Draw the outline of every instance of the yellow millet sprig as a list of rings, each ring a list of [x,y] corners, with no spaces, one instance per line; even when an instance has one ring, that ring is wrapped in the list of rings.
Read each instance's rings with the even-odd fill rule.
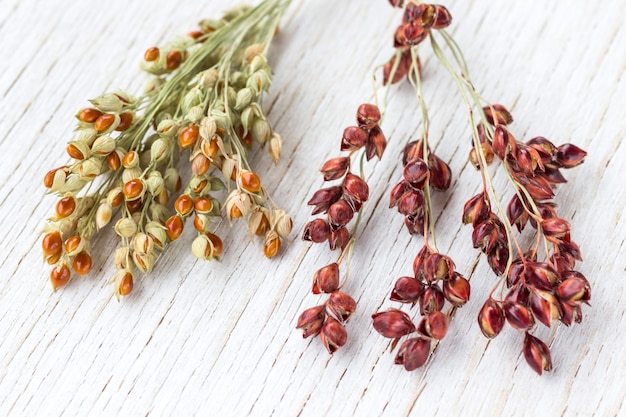
[[[72,268],[80,276],[91,270],[90,244],[94,235],[113,220],[117,211],[122,213],[113,226],[122,243],[115,253],[114,291],[117,297],[128,295],[132,291],[136,270],[145,273],[151,270],[160,251],[181,235],[186,219],[192,216],[198,234],[191,246],[194,255],[203,259],[217,259],[223,251],[223,243],[220,237],[210,231],[212,220],[241,218],[245,220],[252,235],[264,236],[264,252],[267,257],[274,257],[291,229],[291,219],[274,204],[247,160],[247,151],[255,141],[262,145],[268,144],[270,157],[277,163],[282,146],[280,136],[274,132],[262,108],[262,96],[270,87],[272,71],[267,62],[267,51],[281,17],[291,0],[265,0],[255,7],[239,6],[229,11],[219,20],[203,20],[197,29],[164,45],[146,50],[142,64],[143,69],[153,75],[143,95],[135,97],[124,91],[106,93],[90,101],[91,105],[79,111],[75,138],[66,145],[72,162],[48,172],[44,178],[45,188],[59,196],[54,214],[45,224],[42,248],[46,262],[53,266],[50,278],[54,290],[69,283]],[[179,169],[180,156],[188,157],[191,176],[184,188]],[[220,204],[221,190],[228,190],[231,194]]]

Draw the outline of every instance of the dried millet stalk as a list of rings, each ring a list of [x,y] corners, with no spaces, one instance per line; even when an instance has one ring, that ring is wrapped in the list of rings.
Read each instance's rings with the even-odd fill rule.
[[[590,283],[575,267],[576,261],[582,260],[579,247],[571,238],[571,227],[568,221],[558,216],[554,201],[554,187],[566,181],[559,169],[575,167],[584,161],[586,152],[571,144],[557,146],[544,137],[535,137],[524,143],[515,139],[508,126],[513,120],[511,113],[502,105],[489,103],[480,96],[470,81],[466,64],[458,45],[448,33],[442,30],[439,35],[447,46],[458,69],[454,68],[435,37],[431,36],[431,45],[438,60],[448,71],[454,80],[468,108],[473,147],[470,152],[470,160],[480,172],[483,180],[483,190],[465,204],[462,221],[474,227],[472,237],[473,245],[485,253],[492,269],[499,279],[481,310],[477,321],[485,337],[493,338],[499,334],[506,323],[525,334],[522,351],[529,365],[539,374],[552,369],[550,350],[546,344],[530,333],[538,321],[549,327],[554,319],[568,325],[582,320],[582,304],[590,301]],[[488,166],[495,156],[499,159],[514,193],[506,208],[493,184]],[[512,226],[521,233],[528,223],[534,230],[534,242],[524,249]],[[497,289],[507,292],[499,297],[493,296]],[[477,114],[481,122],[476,122],[472,114]]]
[[[404,168],[402,180],[392,188],[390,198],[390,208],[395,207],[405,218],[405,223],[410,233],[424,235],[424,245],[415,258],[413,264],[413,275],[398,278],[389,298],[393,301],[409,304],[413,307],[418,304],[422,318],[416,326],[409,314],[394,308],[373,315],[373,326],[383,336],[394,339],[391,346],[395,347],[402,337],[417,333],[416,337],[405,338],[400,347],[394,363],[404,365],[406,370],[411,371],[423,365],[430,356],[433,345],[432,341],[438,342],[446,335],[450,319],[455,309],[462,306],[470,299],[470,282],[456,271],[454,263],[450,257],[441,254],[437,249],[431,190],[448,190],[451,180],[451,168],[430,150],[428,110],[422,94],[421,65],[417,54],[418,45],[426,39],[431,32],[442,29],[450,24],[451,16],[445,7],[438,5],[419,4],[410,1],[404,10],[402,23],[396,31],[394,39],[397,54],[383,67],[383,84],[396,83],[406,76],[414,88],[421,113],[422,134],[418,140],[412,141],[405,146],[402,160]],[[447,313],[442,313],[446,300],[453,306]]]
[[[181,235],[186,220],[191,217],[198,234],[191,247],[193,254],[201,259],[217,259],[223,251],[223,241],[211,231],[211,224],[223,217],[245,220],[252,236],[263,236],[265,256],[274,257],[291,229],[291,219],[274,204],[263,187],[260,177],[247,163],[247,150],[255,141],[269,147],[270,156],[276,162],[280,156],[281,138],[272,129],[261,107],[262,96],[271,84],[271,70],[267,62],[267,52],[280,18],[291,0],[265,0],[256,7],[239,6],[229,11],[219,20],[203,20],[199,29],[159,47],[151,47],[144,54],[143,68],[154,76],[144,94],[136,98],[122,91],[104,94],[91,101],[92,106],[78,111],[77,137],[66,146],[73,163],[52,170],[45,175],[44,186],[60,196],[55,208],[55,215],[46,223],[42,245],[45,259],[53,267],[50,278],[55,289],[67,284],[71,275],[70,268],[82,276],[91,270],[90,242],[93,236],[113,219],[115,210],[121,211],[121,217],[114,225],[123,245],[115,251],[116,272],[114,283],[116,297],[125,296],[132,291],[136,267],[143,273],[151,270],[160,251]],[[187,184],[183,184],[175,164],[181,156],[190,159],[191,177]],[[221,203],[217,191],[228,190],[229,196]],[[167,206],[173,201],[174,212]]]
[[[349,275],[346,270],[344,281],[340,283],[340,267],[346,255],[348,265],[355,242],[355,236],[362,213],[363,204],[369,199],[369,188],[364,178],[363,169],[363,158],[369,160],[375,156],[380,159],[386,147],[386,140],[379,125],[381,114],[377,106],[363,103],[358,109],[356,117],[358,126],[349,126],[344,131],[340,149],[349,155],[330,159],[323,164],[321,171],[325,181],[341,180],[341,184],[321,189],[315,192],[308,204],[314,206],[313,215],[321,213],[326,214],[326,218],[317,218],[304,225],[303,240],[318,243],[328,242],[331,250],[342,249],[337,261],[323,267],[314,273],[312,288],[314,294],[327,293],[330,297],[322,304],[305,310],[298,318],[297,328],[303,330],[303,338],[319,335],[322,342],[331,355],[347,342],[346,322],[356,308],[356,303],[353,298],[341,290]],[[354,174],[351,170],[352,160],[360,150],[360,174]],[[356,219],[352,232],[347,227],[356,215]]]
[[[432,251],[429,246],[429,234],[435,241],[429,187],[436,188],[433,178],[444,184],[449,183],[449,170],[445,164],[431,163],[428,142],[428,114],[421,92],[420,73],[421,67],[415,47],[428,38],[437,59],[452,74],[468,107],[473,134],[473,148],[470,153],[470,160],[482,174],[483,191],[468,201],[464,208],[463,221],[474,225],[473,244],[487,255],[490,266],[501,279],[492,291],[479,316],[480,328],[488,338],[495,337],[507,322],[516,329],[524,332],[523,353],[528,363],[539,374],[552,368],[549,347],[530,333],[537,320],[549,327],[553,319],[568,325],[582,320],[581,304],[590,300],[590,285],[584,276],[574,269],[576,261],[582,260],[578,246],[571,240],[569,223],[557,215],[553,187],[566,181],[559,168],[570,168],[582,163],[586,153],[570,143],[558,147],[543,137],[532,138],[526,144],[516,140],[508,129],[513,117],[504,106],[487,102],[477,93],[469,80],[466,64],[458,45],[445,30],[431,30],[445,28],[451,21],[451,14],[442,6],[409,1],[405,5],[402,23],[395,32],[394,43],[397,52],[383,68],[383,84],[393,84],[407,76],[415,88],[422,112],[423,136],[405,147],[403,179],[392,189],[390,207],[397,207],[411,233],[424,233],[425,245],[414,261],[414,277],[403,277],[398,280],[391,296],[391,300],[420,305],[421,312],[427,314],[419,325],[415,325],[408,314],[395,308],[374,315],[374,327],[383,335],[394,339],[394,347],[400,338],[417,331],[423,336],[406,340],[400,349],[395,361],[410,370],[423,365],[429,356],[431,344],[428,338],[439,339],[445,335],[448,326],[444,315],[429,316],[431,306],[438,314],[444,300],[465,302],[469,296],[469,283],[463,278],[451,280],[452,260]],[[502,162],[506,174],[515,192],[505,211],[491,180],[491,174],[487,167],[496,155]],[[536,230],[534,243],[524,252],[513,230],[514,224],[520,233],[528,223]],[[455,71],[436,41],[440,36],[447,44],[459,69]],[[446,286],[449,298],[433,284],[433,270],[440,271]],[[506,295],[497,299],[492,295],[501,285],[508,288]],[[472,115],[474,106],[482,122],[476,123]],[[393,7],[402,7],[404,2],[391,0]],[[432,165],[443,167],[435,174]],[[430,264],[442,265],[438,268],[423,266]],[[494,213],[492,202],[497,208]]]

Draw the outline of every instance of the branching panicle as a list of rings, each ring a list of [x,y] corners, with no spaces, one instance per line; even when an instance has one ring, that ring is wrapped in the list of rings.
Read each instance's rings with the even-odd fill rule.
[[[210,231],[222,217],[245,220],[252,236],[264,236],[264,254],[273,258],[291,229],[291,219],[271,201],[259,177],[248,164],[247,151],[255,141],[264,146],[269,143],[270,155],[276,162],[280,156],[281,138],[273,130],[261,107],[262,97],[271,84],[271,69],[267,62],[267,51],[280,19],[290,0],[265,0],[256,7],[239,6],[229,11],[219,21],[205,20],[200,23],[199,29],[159,47],[152,47],[145,51],[142,67],[153,76],[142,96],[136,98],[122,90],[104,94],[90,101],[92,105],[79,111],[76,138],[67,145],[67,152],[73,160],[72,164],[51,170],[45,176],[43,185],[60,196],[54,215],[47,223],[42,244],[46,261],[53,266],[51,281],[55,289],[66,284],[71,276],[70,267],[81,276],[91,269],[90,242],[93,236],[113,220],[116,211],[122,212],[114,227],[122,242],[115,254],[116,273],[114,283],[116,297],[125,296],[131,292],[137,268],[142,274],[151,270],[160,251],[181,236],[186,220],[191,218],[198,235],[190,247],[194,255],[202,259],[218,259],[222,252],[223,243],[220,237]],[[184,185],[177,167],[181,156],[190,160],[191,179]],[[223,189],[230,192],[225,201],[221,195]]]

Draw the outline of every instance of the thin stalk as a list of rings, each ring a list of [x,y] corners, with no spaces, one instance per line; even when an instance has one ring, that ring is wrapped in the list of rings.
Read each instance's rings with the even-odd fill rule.
[[[417,60],[417,54],[415,48],[411,48],[412,63],[411,72],[415,78],[408,78],[416,93],[416,98],[420,106],[421,111],[422,125],[423,160],[428,164],[429,155],[429,146],[428,142],[429,130],[429,119],[427,107],[423,95],[421,84],[421,77]],[[438,252],[433,214],[431,193],[429,181],[427,180],[424,186],[424,195],[427,211],[425,216],[424,229],[424,235],[425,245],[429,247],[429,234],[432,239],[432,247]]]
[[[363,207],[361,207],[357,214],[356,220],[351,232],[351,238],[341,255],[337,262],[339,263],[342,261],[346,251],[346,248],[348,253],[346,261],[346,270],[344,279],[341,284],[342,287],[348,280],[350,270],[350,266],[352,258],[354,247],[356,240],[356,234],[361,221],[363,211]],[[364,165],[365,153],[363,150],[361,153],[359,165],[360,171],[360,177],[365,180],[364,169]]]
[[[473,138],[474,146],[479,156],[480,169],[483,175],[484,186],[488,187],[494,198],[495,204],[503,221],[507,238],[507,242],[509,249],[509,255],[506,267],[503,276],[507,276],[509,270],[513,260],[512,245],[514,243],[521,257],[523,257],[523,252],[516,239],[513,238],[513,230],[505,210],[503,208],[500,200],[493,184],[484,153],[482,149],[478,135],[477,128],[473,117],[472,106],[468,97],[467,93],[459,76],[454,70],[436,41],[433,35],[430,38],[433,51],[439,61],[446,69],[450,74],[457,85],[468,110],[468,116],[470,124],[473,128]]]
[[[381,109],[381,117],[380,122],[381,126],[384,117],[386,113],[388,102],[388,98],[392,84],[392,81],[399,67],[401,59],[402,53],[400,50],[396,50],[394,57],[394,63],[392,67],[389,75],[387,84],[385,88],[385,92],[383,96],[383,102],[381,106],[378,105],[378,96],[379,95],[375,94],[376,105]],[[373,77],[374,87],[374,91],[377,91],[375,80],[375,76]]]

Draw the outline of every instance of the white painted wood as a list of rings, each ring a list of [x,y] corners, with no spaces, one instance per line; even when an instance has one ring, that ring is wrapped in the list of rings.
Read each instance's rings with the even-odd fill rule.
[[[436,205],[447,207],[437,224],[441,249],[453,256],[461,272],[471,274],[473,298],[454,318],[450,331],[427,367],[409,374],[394,365],[387,341],[372,330],[370,314],[393,304],[386,299],[396,277],[407,274],[420,243],[406,234],[399,216],[386,208],[388,186],[399,178],[399,151],[417,128],[418,115],[409,86],[393,89],[385,129],[391,141],[384,159],[370,168],[372,199],[366,209],[346,290],[356,297],[360,308],[348,325],[350,341],[331,358],[317,341],[302,340],[294,325],[300,311],[323,300],[309,293],[312,272],[333,259],[326,249],[299,241],[299,230],[310,217],[305,202],[321,183],[317,170],[324,159],[336,154],[342,128],[352,123],[357,104],[372,99],[371,69],[391,55],[391,36],[400,16],[383,1],[294,1],[270,56],[276,74],[268,102],[275,101],[270,117],[284,138],[283,161],[274,169],[264,155],[253,156],[269,190],[294,219],[293,241],[279,258],[268,262],[240,227],[222,227],[227,249],[221,263],[197,262],[183,241],[172,246],[130,297],[119,304],[112,295],[110,252],[117,242],[111,231],[98,238],[93,272],[54,294],[47,283],[48,267],[41,262],[39,232],[55,201],[40,186],[45,171],[66,161],[64,145],[71,135],[74,113],[91,97],[118,86],[137,92],[145,79],[136,65],[146,47],[190,29],[201,16],[214,17],[228,6],[229,1],[194,2],[138,1],[1,0],[0,5],[0,220],[3,237],[0,241],[0,416],[150,415],[305,416],[504,415],[625,415],[626,375],[625,208],[626,62],[626,4],[621,0],[552,2],[476,0],[450,3],[454,33],[465,52],[475,84],[489,99],[511,105],[516,121],[512,128],[519,136],[542,135],[559,142],[571,141],[590,151],[585,165],[566,173],[570,183],[558,190],[557,199],[564,216],[571,219],[586,261],[580,266],[593,285],[593,304],[581,325],[542,332],[551,342],[555,371],[542,377],[535,376],[520,354],[521,337],[510,329],[490,343],[481,335],[474,318],[495,279],[481,256],[471,248],[470,229],[459,224],[461,206],[479,187],[479,177],[466,163],[469,139],[466,117],[454,86],[428,53],[424,57],[426,95],[430,105],[436,151],[455,172],[454,192],[435,197]],[[502,175],[494,183],[505,186]]]

